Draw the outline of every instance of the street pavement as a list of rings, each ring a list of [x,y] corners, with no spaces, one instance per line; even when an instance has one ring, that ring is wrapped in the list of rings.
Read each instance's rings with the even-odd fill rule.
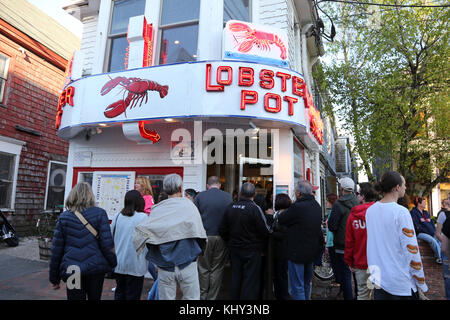
[[[0,242],[0,300],[66,300],[66,290],[65,283],[61,282],[61,288],[58,290],[54,290],[48,280],[49,275],[48,270],[48,261],[41,260],[39,256],[39,249],[37,237],[26,237],[21,239],[18,247],[8,247],[5,242]],[[338,286],[333,286],[331,282],[320,281],[313,277],[312,299],[317,300],[343,300],[342,295],[338,295],[339,290]],[[445,300],[445,294],[443,285],[441,268],[434,267],[426,270],[427,283],[429,284],[431,291],[426,295],[433,300]],[[231,277],[231,267],[227,266],[224,273],[224,277],[221,290],[218,298],[221,300],[228,300],[229,296],[229,288]],[[102,296],[102,300],[114,300],[114,293],[112,290],[116,285],[115,280],[111,279],[105,279]],[[153,284],[153,280],[145,278],[141,299],[146,300],[149,291]],[[181,293],[178,289],[177,295],[177,299],[181,299]]]
[[[48,261],[41,260],[39,254],[39,247],[37,237],[26,237],[21,239],[18,247],[8,247],[4,242],[0,242],[0,300],[66,300],[66,290],[65,283],[61,282],[61,288],[58,290],[54,290],[48,280]],[[326,299],[335,298],[337,291],[336,287],[331,288],[330,283],[322,282],[315,280],[313,287],[313,298],[321,300]],[[221,300],[229,300],[229,287],[231,280],[231,267],[227,265],[224,272],[224,276],[221,290],[218,298]],[[102,295],[102,300],[114,300],[114,293],[111,289],[115,287],[115,280],[109,279],[105,279]],[[146,300],[149,291],[153,283],[153,279],[145,279],[141,299]],[[177,298],[181,299],[181,293],[178,289]]]
[[[66,290],[65,283],[61,282],[61,286],[59,290],[54,290],[49,282],[48,261],[40,260],[38,241],[36,237],[29,237],[25,238],[21,238],[19,246],[15,247],[9,247],[3,242],[0,243],[0,300],[66,300]],[[102,296],[102,300],[114,300],[114,293],[111,289],[115,287],[115,280],[109,279],[105,279]],[[145,300],[150,289],[153,283],[153,279],[145,279],[141,299]]]

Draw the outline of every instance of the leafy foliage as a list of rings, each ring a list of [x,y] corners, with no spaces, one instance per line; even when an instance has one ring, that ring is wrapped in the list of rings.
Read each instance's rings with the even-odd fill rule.
[[[355,142],[355,150],[362,160],[364,169],[371,180],[375,179],[373,169],[374,159],[381,159],[377,169],[382,170],[393,163],[395,168],[403,174],[408,182],[419,184],[422,193],[428,192],[436,183],[447,180],[449,176],[450,126],[449,92],[450,68],[449,50],[450,10],[446,8],[391,8],[375,9],[371,6],[365,5],[335,4],[328,3],[322,7],[333,19],[338,28],[336,41],[330,45],[327,51],[334,59],[324,67],[324,74],[337,116],[344,124],[344,128],[353,135]],[[400,4],[409,4],[405,1],[387,0],[381,3]]]

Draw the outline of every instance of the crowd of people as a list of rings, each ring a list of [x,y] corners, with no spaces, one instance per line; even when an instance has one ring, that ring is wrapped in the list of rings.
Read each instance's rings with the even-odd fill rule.
[[[237,300],[275,299],[310,300],[314,265],[327,248],[336,280],[344,300],[395,299],[425,298],[427,288],[417,238],[426,241],[433,249],[437,263],[442,263],[447,298],[449,298],[449,218],[450,200],[445,200],[435,228],[422,198],[415,198],[415,207],[411,212],[398,203],[405,193],[406,186],[404,178],[397,172],[390,171],[385,173],[377,184],[360,183],[357,187],[352,179],[345,177],[339,180],[340,196],[327,194],[327,236],[324,242],[322,210],[314,195],[316,188],[309,181],[301,180],[295,185],[295,202],[286,193],[276,194],[272,205],[272,198],[258,195],[255,186],[250,181],[243,184],[237,197],[221,190],[221,182],[217,176],[208,177],[206,191],[184,190],[182,178],[176,174],[165,175],[162,191],[155,200],[150,182],[144,177],[137,177],[134,190],[126,192],[123,209],[109,221],[105,210],[96,207],[91,185],[79,182],[70,192],[65,203],[66,210],[59,217],[53,239],[49,279],[55,290],[62,281],[67,282],[67,299],[101,299],[105,273],[113,273],[116,282],[115,300],[140,300],[145,276],[148,271],[155,280],[148,299],[176,300],[178,286],[184,300],[218,300],[222,286],[225,267],[230,261],[231,267],[230,299]],[[74,274],[74,265],[78,268],[80,279],[69,285],[68,281]]]

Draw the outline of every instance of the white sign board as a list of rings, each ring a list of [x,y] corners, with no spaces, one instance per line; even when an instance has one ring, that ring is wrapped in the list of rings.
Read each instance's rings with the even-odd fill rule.
[[[275,65],[285,67],[289,67],[288,52],[288,39],[285,31],[281,29],[235,20],[229,20],[226,24],[223,34],[223,59],[232,59],[250,61]]]
[[[94,172],[93,177],[92,187],[95,197],[96,205],[106,211],[110,220],[113,218],[116,213],[123,209],[125,194],[130,190],[134,189],[135,172],[120,172],[113,171],[109,172]]]

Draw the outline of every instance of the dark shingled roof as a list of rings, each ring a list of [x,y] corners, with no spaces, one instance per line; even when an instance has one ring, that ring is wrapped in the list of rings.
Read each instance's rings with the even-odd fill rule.
[[[60,56],[68,60],[71,58],[74,51],[79,50],[81,41],[77,36],[50,17],[45,13],[27,1],[25,0],[0,0],[0,19],[1,19],[40,43]]]

